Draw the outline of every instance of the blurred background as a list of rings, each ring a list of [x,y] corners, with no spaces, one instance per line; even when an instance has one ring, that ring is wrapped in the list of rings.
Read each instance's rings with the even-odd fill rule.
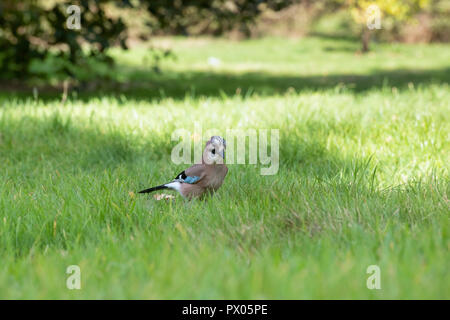
[[[374,44],[399,42],[416,43],[448,42],[450,38],[450,1],[438,0],[377,0],[373,1],[357,0],[234,0],[185,0],[169,1],[121,0],[117,1],[99,0],[66,1],[50,0],[28,0],[24,1],[2,0],[0,4],[0,73],[1,89],[18,90],[37,85],[60,89],[65,85],[81,89],[91,89],[106,88],[115,83],[133,83],[133,77],[114,69],[120,60],[112,49],[118,47],[123,49],[146,48],[139,56],[139,63],[148,73],[161,74],[164,61],[175,61],[178,57],[164,38],[177,36],[195,38],[203,36],[221,38],[236,41],[269,37],[279,37],[293,39],[301,39],[308,37],[350,42],[357,45],[344,48],[358,54],[364,54],[373,51]],[[368,28],[368,10],[371,5],[379,9],[381,28]],[[68,21],[74,12],[68,12],[69,5],[77,5],[80,9],[80,29],[69,29]],[[212,57],[206,62],[213,67],[221,61]],[[332,55],[333,47],[327,46],[323,49]]]

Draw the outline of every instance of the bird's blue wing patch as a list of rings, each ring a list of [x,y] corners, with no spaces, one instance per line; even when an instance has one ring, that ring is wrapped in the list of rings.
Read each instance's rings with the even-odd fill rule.
[[[197,182],[199,179],[200,181],[200,177],[196,176],[187,176],[184,180],[185,183],[193,184]]]

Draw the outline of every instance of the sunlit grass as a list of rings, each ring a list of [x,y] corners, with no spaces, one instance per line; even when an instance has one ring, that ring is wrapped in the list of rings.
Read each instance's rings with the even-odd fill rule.
[[[314,38],[303,40],[304,46],[291,40],[269,39],[235,42],[203,40],[200,47],[180,38],[171,42],[179,60],[163,63],[163,75],[150,75],[138,62],[139,50],[119,54],[124,72],[138,72],[134,79],[145,91],[95,92],[81,98],[71,94],[64,104],[59,96],[42,99],[4,92],[0,96],[0,255],[0,297],[7,298],[300,298],[449,298],[449,184],[450,92],[448,86],[447,46],[380,45],[371,56],[355,57],[354,52],[341,47],[358,47],[357,43],[334,42],[337,53],[325,50],[333,41]],[[171,163],[172,133],[177,127],[193,131],[196,122],[206,129],[252,128],[280,130],[280,169],[275,176],[260,176],[258,165],[232,165],[223,186],[214,198],[186,203],[179,196],[172,204],[135,193],[142,188],[165,182],[185,167]],[[66,267],[73,264],[80,265],[82,274],[82,290],[66,289]],[[366,289],[367,267],[375,264],[381,267],[381,290]],[[424,71],[420,77],[385,72],[390,68]],[[219,57],[223,64],[210,76],[211,67],[205,65],[209,56]],[[344,74],[359,74],[367,78],[338,80]],[[418,52],[426,52],[428,57],[413,62]],[[186,69],[194,75],[187,82],[184,76]],[[248,71],[262,74],[249,78]],[[338,78],[324,77],[324,72]]]

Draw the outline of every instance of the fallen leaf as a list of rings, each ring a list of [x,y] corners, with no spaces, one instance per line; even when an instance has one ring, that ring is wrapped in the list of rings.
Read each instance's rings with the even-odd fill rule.
[[[159,201],[162,200],[168,200],[175,199],[175,196],[167,194],[154,194],[153,198]]]

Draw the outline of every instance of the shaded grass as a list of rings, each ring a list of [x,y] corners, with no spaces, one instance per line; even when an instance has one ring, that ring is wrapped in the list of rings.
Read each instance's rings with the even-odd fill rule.
[[[267,81],[268,91],[255,90],[250,94],[232,94],[233,86],[226,77],[209,78],[191,82],[196,91],[185,91],[185,78],[174,77],[173,92],[154,99],[129,90],[119,97],[100,94],[72,97],[63,105],[56,96],[36,100],[3,92],[0,96],[0,258],[0,296],[7,298],[307,298],[448,298],[449,197],[448,165],[449,161],[449,92],[445,77],[432,84],[424,76],[413,86],[407,86],[407,76],[399,78],[406,85],[393,90],[387,81],[383,86],[369,86],[364,92],[335,85],[333,77],[325,77],[325,85],[283,92],[285,76],[264,78],[255,76],[248,82]],[[177,141],[171,141],[171,134],[177,127],[193,131],[195,121],[205,129],[214,128],[224,131],[228,128],[280,129],[280,170],[275,176],[259,176],[260,165],[231,165],[225,183],[216,196],[205,201],[186,202],[178,198],[173,202],[156,201],[150,197],[136,196],[136,190],[163,182],[185,167],[170,162],[170,152]],[[269,40],[232,43],[238,53],[258,49],[255,60],[274,61],[271,73],[276,74],[282,57],[263,52]],[[71,291],[66,288],[66,267],[72,264],[80,265],[82,272],[82,291]],[[380,265],[382,290],[368,290],[366,268],[372,264]],[[205,72],[190,63],[198,50],[181,41],[178,48],[188,55],[176,68]],[[207,41],[205,53],[231,59],[220,43],[217,48]],[[246,72],[225,61],[237,79]],[[318,50],[329,43],[317,42],[310,50]],[[371,73],[367,66],[359,71],[364,77]],[[352,62],[352,54],[344,53],[345,61]],[[407,53],[416,47],[399,48]],[[295,78],[311,77],[300,72]],[[442,71],[449,66],[441,62]]]

